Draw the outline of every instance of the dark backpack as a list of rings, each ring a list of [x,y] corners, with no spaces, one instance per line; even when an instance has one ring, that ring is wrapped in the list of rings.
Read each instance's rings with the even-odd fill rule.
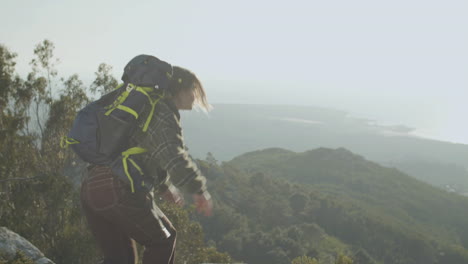
[[[62,147],[70,146],[81,159],[92,164],[109,166],[120,179],[129,184],[133,193],[145,189],[145,174],[133,156],[147,152],[144,148],[130,146],[130,138],[136,129],[141,129],[145,133],[153,116],[156,104],[162,99],[167,91],[169,81],[172,76],[172,65],[148,55],[139,55],[133,59],[126,65],[122,79],[124,83],[119,85],[115,90],[103,96],[99,99],[89,104],[78,112],[71,129],[68,135],[61,140]],[[147,119],[142,123],[141,118]],[[143,124],[142,128],[136,124]]]

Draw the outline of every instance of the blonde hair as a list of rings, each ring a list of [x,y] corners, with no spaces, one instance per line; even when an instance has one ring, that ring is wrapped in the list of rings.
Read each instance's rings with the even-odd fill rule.
[[[202,109],[202,110],[206,112],[210,111],[213,107],[209,104],[207,100],[205,91],[200,81],[193,72],[181,67],[177,66],[173,66],[173,71],[172,76],[169,83],[169,97],[173,97],[178,95],[182,91],[190,90],[194,93],[195,101],[195,105]]]

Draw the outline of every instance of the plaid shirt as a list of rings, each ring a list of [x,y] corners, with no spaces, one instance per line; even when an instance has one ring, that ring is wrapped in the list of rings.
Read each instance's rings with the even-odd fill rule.
[[[147,132],[144,132],[140,129],[135,132],[131,139],[132,145],[142,147],[149,151],[139,155],[138,159],[147,177],[152,177],[153,185],[159,192],[165,191],[172,183],[177,187],[183,191],[191,194],[206,190],[206,178],[202,176],[196,164],[188,153],[183,139],[182,130],[180,124],[180,115],[178,110],[172,101],[165,99],[157,103],[154,114],[148,128]],[[140,127],[142,127],[146,117],[140,118],[141,122]]]

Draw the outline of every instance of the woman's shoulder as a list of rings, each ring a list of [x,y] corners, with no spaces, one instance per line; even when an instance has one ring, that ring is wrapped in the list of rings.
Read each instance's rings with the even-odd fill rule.
[[[162,100],[156,104],[152,122],[154,124],[158,124],[163,123],[168,124],[172,126],[180,126],[180,116],[177,109],[175,107],[172,102],[166,99],[164,101],[164,99]]]
[[[178,110],[173,102],[169,99],[165,99],[167,98],[160,100],[156,105],[156,106],[155,110],[157,114],[162,115],[174,115],[178,118],[176,119],[180,119],[180,115]]]

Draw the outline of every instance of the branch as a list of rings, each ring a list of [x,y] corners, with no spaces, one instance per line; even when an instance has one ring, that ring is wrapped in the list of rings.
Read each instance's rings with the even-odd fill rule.
[[[35,179],[41,177],[39,176],[34,176],[36,177],[24,178],[12,178],[0,180],[0,182],[3,182],[17,180],[30,180]]]
[[[38,98],[36,102],[36,113],[37,123],[39,127],[41,134],[41,139],[44,138],[44,134],[42,126],[40,121],[39,114],[39,103],[40,101],[39,96],[38,94]]]

